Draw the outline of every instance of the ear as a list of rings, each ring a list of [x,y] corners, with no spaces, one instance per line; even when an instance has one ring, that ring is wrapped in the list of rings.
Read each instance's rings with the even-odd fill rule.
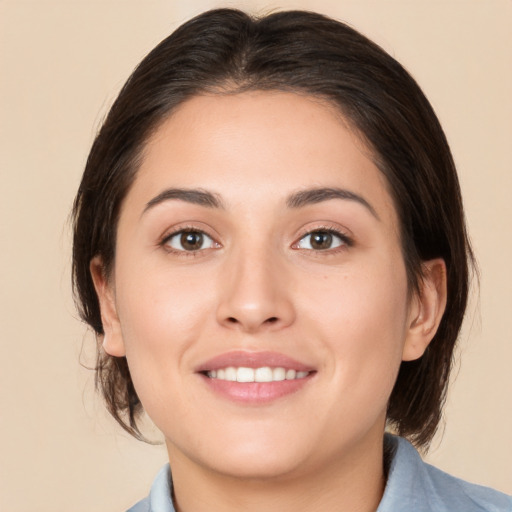
[[[403,350],[402,360],[409,361],[420,358],[423,354],[436,333],[445,310],[447,297],[447,286],[446,265],[443,259],[439,258],[422,263],[423,271],[419,285],[419,293],[414,296],[411,303],[409,318],[409,327]]]
[[[106,274],[104,265],[101,258],[98,256],[92,259],[90,263],[90,271],[100,305],[101,318],[104,332],[102,342],[103,347],[106,353],[110,355],[120,357],[125,356],[125,349],[119,319],[117,313],[113,286]]]

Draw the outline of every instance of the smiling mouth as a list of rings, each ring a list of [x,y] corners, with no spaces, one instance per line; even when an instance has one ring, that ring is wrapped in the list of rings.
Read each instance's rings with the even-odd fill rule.
[[[287,369],[283,367],[261,367],[257,368],[241,367],[226,367],[208,371],[204,373],[208,378],[225,381],[244,383],[253,383],[251,382],[261,383],[278,382],[288,380],[296,380],[305,378],[312,372],[306,371],[299,371],[292,369]]]
[[[195,372],[202,378],[202,382],[216,395],[242,405],[265,405],[296,393],[312,381],[317,372],[316,368],[280,353],[268,351],[255,352],[235,350],[214,357],[196,367]]]

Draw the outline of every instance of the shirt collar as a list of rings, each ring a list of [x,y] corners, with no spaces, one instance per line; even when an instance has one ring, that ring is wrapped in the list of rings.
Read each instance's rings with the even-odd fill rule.
[[[390,451],[393,455],[389,469],[388,477],[384,493],[378,508],[376,512],[409,512],[413,510],[416,512],[423,512],[431,509],[425,508],[428,501],[427,492],[425,488],[425,481],[422,477],[424,463],[415,448],[406,440],[386,433],[385,438],[386,449]]]
[[[176,512],[172,502],[172,483],[170,468],[169,464],[166,464],[160,471],[153,482],[149,496],[150,506],[150,512]]]

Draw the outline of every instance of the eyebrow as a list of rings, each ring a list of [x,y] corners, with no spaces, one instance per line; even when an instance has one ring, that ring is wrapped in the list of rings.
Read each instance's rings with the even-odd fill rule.
[[[364,206],[376,219],[380,220],[378,214],[369,202],[361,196],[355,193],[345,189],[327,187],[302,190],[294,193],[289,196],[286,201],[288,208],[296,209],[326,201],[333,199],[338,199],[354,201]],[[169,188],[160,193],[148,202],[143,210],[143,214],[157,205],[169,200],[179,200],[209,208],[226,209],[219,195],[202,189]]]
[[[210,208],[224,208],[223,204],[219,196],[208,191],[200,189],[171,188],[165,190],[156,196],[147,203],[144,209],[143,214],[157,205],[169,200],[179,200],[198,205]]]
[[[314,204],[333,199],[338,199],[354,201],[364,206],[376,219],[380,220],[380,219],[376,211],[370,203],[360,195],[345,189],[335,188],[314,188],[296,192],[287,198],[287,206],[290,208],[301,208],[308,205]]]

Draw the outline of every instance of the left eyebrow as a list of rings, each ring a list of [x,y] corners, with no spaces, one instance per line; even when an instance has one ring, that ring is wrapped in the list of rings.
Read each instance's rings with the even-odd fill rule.
[[[219,196],[208,191],[200,189],[174,188],[170,188],[165,190],[156,196],[147,203],[144,209],[143,214],[160,203],[171,200],[178,200],[210,208],[224,208],[221,200]]]
[[[354,201],[362,205],[378,220],[380,219],[376,211],[370,203],[360,195],[345,189],[335,188],[315,188],[299,191],[293,194],[288,197],[286,203],[289,208],[295,209],[333,199],[338,199]]]

